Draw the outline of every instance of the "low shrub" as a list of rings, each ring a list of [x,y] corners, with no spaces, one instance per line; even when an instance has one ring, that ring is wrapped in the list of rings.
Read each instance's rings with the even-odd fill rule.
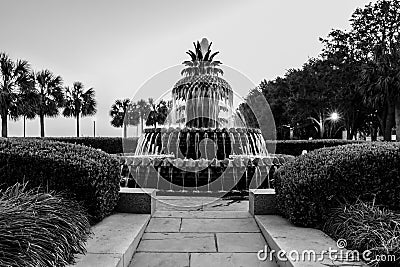
[[[116,154],[125,152],[126,153],[133,153],[136,149],[138,138],[132,138],[110,137],[48,137],[47,140],[57,141],[82,145],[98,149],[110,154]]]
[[[17,182],[29,181],[29,186],[40,186],[48,190],[62,191],[72,198],[82,202],[91,216],[91,223],[97,222],[112,212],[117,202],[119,191],[119,184],[120,180],[119,169],[119,162],[115,157],[103,152],[83,146],[37,139],[0,139],[0,184],[2,188],[13,185]]]
[[[384,208],[379,207],[371,203],[367,203],[359,201],[352,205],[345,205],[334,210],[324,227],[324,231],[336,240],[341,239],[346,240],[347,244],[346,249],[357,250],[361,253],[367,250],[371,252],[367,259],[365,259],[370,266],[399,266],[400,262],[400,215]]]
[[[396,143],[364,143],[320,149],[298,157],[292,162],[285,164],[274,174],[278,208],[282,214],[295,224],[310,227],[321,226],[333,208],[344,202],[353,203],[358,199],[367,200],[376,199],[376,203],[387,207],[393,210],[400,210],[400,145]]]
[[[316,140],[284,140],[270,141],[266,141],[267,147],[271,151],[275,145],[275,149],[277,154],[284,154],[296,156],[301,155],[303,150],[305,150],[309,152],[320,148],[337,146],[349,144],[361,143],[365,141],[342,140],[338,139],[320,139]]]
[[[134,153],[137,145],[138,138],[136,137],[129,138],[115,137],[46,137],[44,138],[29,138],[32,139],[41,139],[53,141],[57,141],[61,142],[74,144],[87,146],[95,149],[99,149],[107,153],[112,154],[117,154],[125,152],[126,153]],[[14,138],[17,139],[23,139],[21,138]]]
[[[28,190],[22,184],[17,184],[3,191],[0,192],[0,266],[25,266],[29,267],[44,266],[63,266],[74,263],[74,254],[78,254],[85,253],[85,243],[90,233],[90,226],[84,209],[76,201],[68,200],[55,193],[39,193],[39,189],[34,189]]]

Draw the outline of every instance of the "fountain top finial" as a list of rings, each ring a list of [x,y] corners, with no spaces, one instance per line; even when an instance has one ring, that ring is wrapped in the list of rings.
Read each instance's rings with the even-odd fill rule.
[[[209,42],[207,38],[202,38],[201,42],[198,41],[193,43],[195,49],[193,51],[189,49],[186,53],[190,56],[190,60],[183,61],[183,64],[187,67],[180,73],[184,76],[190,76],[209,75],[214,76],[223,75],[223,71],[218,67],[223,63],[218,60],[214,60],[214,57],[220,52],[212,52],[211,49],[212,42]]]
[[[203,54],[204,55],[205,55],[209,48],[209,42],[207,38],[202,38],[202,39],[200,43],[201,51]]]

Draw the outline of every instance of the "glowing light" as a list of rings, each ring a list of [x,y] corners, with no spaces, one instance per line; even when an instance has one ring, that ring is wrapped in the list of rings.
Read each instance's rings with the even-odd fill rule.
[[[335,121],[339,120],[340,117],[338,113],[337,112],[333,112],[330,116],[329,119],[333,121]]]

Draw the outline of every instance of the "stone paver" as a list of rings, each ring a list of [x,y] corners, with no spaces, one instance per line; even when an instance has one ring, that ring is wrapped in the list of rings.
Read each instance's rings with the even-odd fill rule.
[[[149,224],[146,229],[146,232],[179,232],[181,225],[181,219],[179,218],[152,218],[149,223]]]
[[[157,201],[157,209],[145,232],[129,267],[154,266],[204,266],[249,267],[257,266],[278,267],[274,261],[258,261],[257,252],[265,247],[266,243],[254,219],[248,212],[248,201],[217,200],[209,197],[197,197],[199,198],[165,196],[161,201]],[[179,208],[179,205],[188,206],[192,205],[192,207]]]
[[[266,245],[265,240],[261,233],[216,233],[218,244],[218,252],[252,252],[256,253]]]
[[[137,252],[134,257],[129,266],[130,267],[134,267],[138,266],[143,267],[153,267],[157,266],[162,267],[186,267],[190,266],[189,263],[189,253],[157,253]]]
[[[138,248],[137,251],[144,252],[144,251],[151,252],[216,252],[215,239],[214,234],[196,233],[145,233],[143,236]]]
[[[94,254],[88,253],[85,255],[79,255],[77,259],[77,263],[78,262],[75,266],[80,267],[108,267],[112,266],[123,267],[123,260],[119,254]]]
[[[253,218],[224,219],[190,219],[182,218],[181,232],[260,232],[258,227],[256,223]]]
[[[191,255],[190,266],[193,267],[218,266],[219,267],[253,267],[279,267],[275,262],[267,261],[259,261],[255,253],[192,253]]]

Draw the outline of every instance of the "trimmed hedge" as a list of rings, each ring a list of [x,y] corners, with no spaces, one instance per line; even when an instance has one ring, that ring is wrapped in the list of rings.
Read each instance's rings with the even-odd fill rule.
[[[136,149],[138,138],[136,137],[129,138],[115,137],[45,137],[44,140],[57,141],[61,142],[87,146],[95,149],[99,149],[107,153],[112,154],[117,154],[125,152],[126,153],[133,153]],[[31,138],[34,139],[43,139],[41,138]],[[18,139],[23,139],[21,138],[15,138]]]
[[[274,176],[278,207],[282,215],[287,217],[293,224],[311,227],[319,227],[323,224],[333,208],[337,207],[342,203],[354,203],[359,199],[367,201],[375,200],[375,204],[382,205],[393,210],[400,210],[400,143],[363,143],[316,150],[310,153],[298,157],[292,162],[286,164],[277,170]]]
[[[28,267],[45,266],[64,266],[74,263],[74,255],[78,254],[82,254],[86,253],[85,244],[90,234],[90,226],[85,209],[75,201],[63,198],[61,195],[52,193],[48,194],[40,192],[40,188],[30,189],[26,189],[26,185],[17,184],[0,193],[0,266],[24,266]]]
[[[267,147],[271,147],[276,146],[276,154],[285,154],[290,155],[297,156],[301,155],[303,150],[307,150],[309,152],[318,149],[326,147],[331,147],[349,144],[362,143],[366,141],[340,140],[342,139],[319,139],[317,140],[284,140],[270,141],[266,141]]]
[[[104,137],[44,137],[45,140],[57,141],[88,146],[97,149],[99,149],[110,154],[131,153],[135,152],[138,140],[138,138]],[[271,148],[276,147],[275,152],[277,154],[284,154],[296,156],[301,155],[303,150],[311,151],[319,148],[330,147],[348,144],[361,143],[365,141],[357,141],[334,139],[323,139],[319,140],[286,140],[266,141],[267,147]]]
[[[2,188],[13,185],[18,182],[28,181],[30,187],[40,186],[48,190],[62,191],[72,198],[82,202],[91,216],[91,223],[99,221],[112,212],[118,200],[120,176],[119,171],[119,162],[116,157],[110,155],[104,152],[83,146],[51,141],[34,139],[0,139],[0,184]]]

